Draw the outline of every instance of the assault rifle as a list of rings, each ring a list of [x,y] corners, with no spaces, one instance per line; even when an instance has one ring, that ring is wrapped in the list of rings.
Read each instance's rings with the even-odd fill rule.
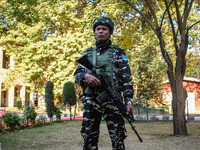
[[[106,76],[105,76],[101,73],[100,72],[101,82],[101,88],[105,89],[96,99],[101,102],[106,98],[110,97],[113,101],[114,104],[118,109],[122,115],[122,116],[126,118],[128,122],[131,126],[132,130],[134,130],[135,133],[140,141],[141,142],[143,142],[142,138],[140,136],[133,125],[132,122],[136,121],[135,120],[131,115],[132,114],[127,114],[127,109],[125,105],[123,104],[123,100],[121,94],[116,91],[111,85],[109,82],[109,81]],[[87,55],[83,55],[83,56],[77,59],[77,62],[87,68],[95,73],[95,67],[91,61],[87,58]]]

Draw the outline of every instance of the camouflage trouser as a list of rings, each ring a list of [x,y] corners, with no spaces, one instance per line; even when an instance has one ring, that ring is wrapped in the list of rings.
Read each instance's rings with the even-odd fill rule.
[[[91,97],[84,97],[83,102],[83,107],[84,105],[83,112],[83,120],[82,124],[81,135],[83,136],[84,140],[83,150],[98,150],[98,144],[99,134],[100,130],[99,130],[101,119],[102,121],[102,116],[103,116],[107,124],[107,126],[111,140],[112,144],[112,150],[125,150],[124,141],[126,137],[126,132],[124,120],[118,110],[113,104],[110,99],[109,99],[105,101],[101,104],[93,98]]]

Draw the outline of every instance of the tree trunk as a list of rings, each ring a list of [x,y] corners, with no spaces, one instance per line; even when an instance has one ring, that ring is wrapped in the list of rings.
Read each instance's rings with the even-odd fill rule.
[[[174,74],[173,64],[166,50],[164,41],[162,35],[162,34],[159,28],[157,28],[157,36],[160,42],[160,46],[163,57],[165,60],[168,66],[167,75],[168,73],[168,78],[170,83],[172,94],[172,103],[173,117],[174,135],[187,135],[186,121],[185,118],[185,102],[183,88],[183,75],[184,77],[182,70],[183,70],[183,66],[185,59],[183,59],[184,57],[183,53],[181,51],[177,57],[175,72]]]
[[[176,61],[175,74],[175,79],[176,77],[175,84],[175,89],[177,89],[173,92],[176,92],[176,97],[177,98],[173,99],[174,103],[176,109],[173,109],[173,113],[175,118],[174,119],[174,134],[177,135],[187,135],[187,131],[185,115],[185,100],[183,86],[183,80],[186,67],[186,63],[185,56],[186,52],[185,51],[185,38],[182,38],[181,43],[180,49],[178,52]]]
[[[71,103],[70,106],[70,120],[72,120],[71,117]]]
[[[182,76],[180,75],[178,76],[176,76],[176,92],[175,96],[176,95],[175,99],[173,99],[173,114],[174,120],[173,118],[174,131],[174,135],[187,135],[187,130],[185,116],[185,101],[183,87],[182,80]]]
[[[75,119],[76,113],[77,105],[76,103],[74,113],[74,121]]]
[[[182,77],[177,75],[176,78],[171,85],[172,95],[172,102],[173,118],[174,134],[175,135],[187,135],[187,130],[185,116],[185,101],[183,87],[182,81]]]

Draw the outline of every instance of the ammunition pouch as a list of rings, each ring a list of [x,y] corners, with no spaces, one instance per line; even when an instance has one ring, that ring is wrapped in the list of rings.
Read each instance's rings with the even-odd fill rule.
[[[103,92],[99,94],[96,98],[96,100],[98,100],[101,104],[103,102],[110,97],[110,95],[107,91],[103,91]]]

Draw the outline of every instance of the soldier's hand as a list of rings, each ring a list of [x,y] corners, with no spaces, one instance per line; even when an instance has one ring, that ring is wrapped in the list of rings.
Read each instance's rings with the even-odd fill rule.
[[[133,109],[133,105],[130,103],[128,103],[127,106],[127,114],[131,114],[131,115],[134,120]]]
[[[98,79],[94,76],[90,74],[86,73],[85,76],[85,82],[91,86],[91,87],[100,86],[101,84],[102,83],[98,80],[100,79]]]

